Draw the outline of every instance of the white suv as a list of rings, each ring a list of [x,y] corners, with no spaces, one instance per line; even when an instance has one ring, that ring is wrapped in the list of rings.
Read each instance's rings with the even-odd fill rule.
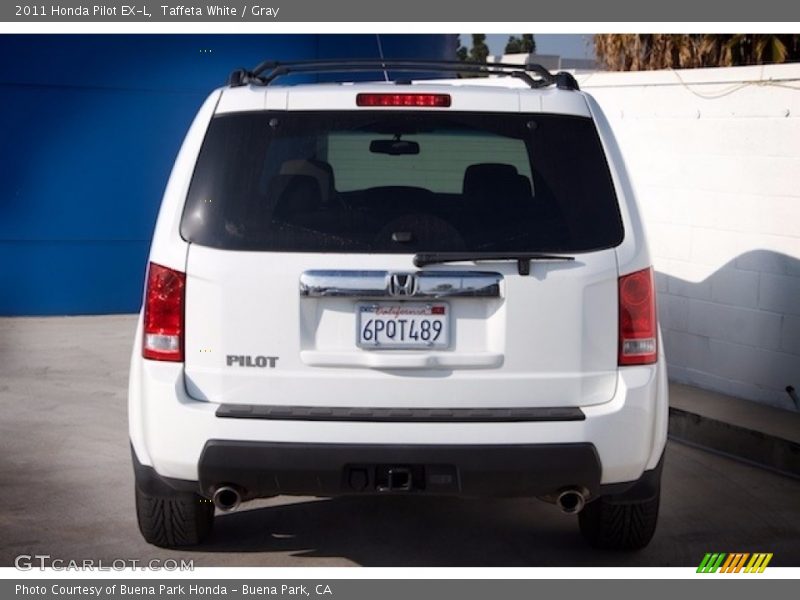
[[[635,196],[613,135],[597,104],[566,72],[553,75],[539,66],[361,62],[264,64],[251,71],[235,71],[228,85],[213,92],[198,113],[181,148],[166,189],[155,230],[131,366],[129,416],[140,530],[149,543],[169,547],[201,543],[211,530],[215,510],[234,510],[241,501],[278,495],[415,494],[540,497],[577,516],[581,530],[591,545],[632,550],[648,544],[656,526],[668,411],[665,365],[659,337],[651,262]],[[383,70],[394,72],[449,71],[510,76],[514,79],[276,85],[274,79],[295,73]]]

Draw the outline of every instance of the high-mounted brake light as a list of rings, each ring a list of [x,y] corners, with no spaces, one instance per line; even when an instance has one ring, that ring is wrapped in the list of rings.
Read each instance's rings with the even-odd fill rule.
[[[653,274],[652,267],[619,277],[619,365],[632,365],[651,364],[657,362],[657,320]]]
[[[394,93],[358,93],[356,99],[357,106],[368,107],[451,107],[451,96],[447,94]]]
[[[163,361],[183,361],[185,274],[154,263],[149,263],[145,295],[144,314],[143,343],[142,354],[144,358]]]

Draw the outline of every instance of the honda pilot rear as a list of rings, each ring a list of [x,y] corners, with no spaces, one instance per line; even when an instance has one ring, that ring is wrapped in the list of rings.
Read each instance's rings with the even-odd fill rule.
[[[348,71],[348,65],[268,65],[236,74],[229,86],[213,92],[197,115],[177,159],[165,193],[151,248],[143,307],[131,364],[129,415],[140,529],[147,540],[162,547],[199,543],[210,534],[215,508],[228,512],[249,499],[279,495],[418,494],[539,497],[577,515],[582,533],[595,546],[636,550],[649,542],[656,525],[667,408],[665,369],[660,347],[652,268],[632,186],[612,134],[597,104],[566,74],[552,75],[541,67],[495,66],[487,71],[526,82],[528,86],[467,85],[469,81],[275,85],[273,79],[293,71]],[[415,63],[413,69],[466,69],[487,74],[486,67]]]

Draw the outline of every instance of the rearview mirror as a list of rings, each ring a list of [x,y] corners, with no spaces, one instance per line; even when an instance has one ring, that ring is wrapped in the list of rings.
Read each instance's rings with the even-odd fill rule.
[[[371,153],[384,154],[395,156],[404,155],[417,155],[420,151],[420,147],[417,142],[393,139],[391,140],[375,140],[371,141],[369,149]]]

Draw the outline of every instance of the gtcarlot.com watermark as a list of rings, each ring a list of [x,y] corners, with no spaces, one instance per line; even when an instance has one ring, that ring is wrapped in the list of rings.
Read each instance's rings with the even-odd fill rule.
[[[79,560],[54,558],[49,555],[38,555],[19,555],[15,558],[14,565],[18,570],[27,571],[35,569],[43,570],[50,569],[57,571],[123,571],[129,569],[145,571],[149,570],[158,571],[194,571],[193,559],[153,559],[144,561],[136,559],[114,559],[110,560],[94,559],[83,559]]]

